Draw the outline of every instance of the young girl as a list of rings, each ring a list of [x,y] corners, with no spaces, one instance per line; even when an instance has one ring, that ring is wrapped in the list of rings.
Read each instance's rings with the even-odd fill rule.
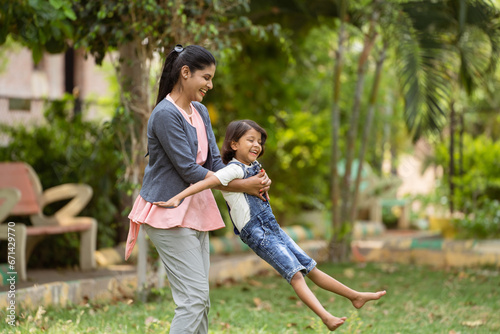
[[[332,315],[323,307],[306,283],[304,278],[305,274],[317,285],[322,288],[348,298],[356,308],[360,308],[368,301],[377,299],[386,294],[385,290],[373,293],[355,291],[339,282],[316,267],[316,262],[307,255],[279,226],[272,212],[269,201],[262,201],[259,197],[237,192],[221,191],[228,205],[236,233],[240,235],[241,240],[249,246],[254,252],[271,265],[290,283],[298,296],[309,308],[319,316],[328,329],[333,331],[344,323],[346,317],[339,318]],[[261,171],[261,167],[257,160],[263,153],[267,134],[258,124],[250,120],[233,121],[228,126],[222,149],[222,161],[228,165],[203,180],[192,185],[166,202],[155,202],[154,204],[164,207],[178,207],[185,198],[206,189],[228,184],[231,180],[239,178],[244,179],[255,175]]]

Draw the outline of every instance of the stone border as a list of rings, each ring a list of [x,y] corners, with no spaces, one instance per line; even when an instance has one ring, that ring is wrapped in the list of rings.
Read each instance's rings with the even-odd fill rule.
[[[72,281],[62,282],[61,281],[38,285],[16,291],[15,300],[16,310],[36,309],[40,306],[58,306],[65,307],[74,304],[79,304],[88,300],[99,301],[106,301],[114,298],[121,297],[134,296],[137,286],[137,282],[136,275],[128,275],[109,277],[104,277],[92,279],[85,279]],[[0,309],[6,309],[11,301],[6,291],[0,294]]]
[[[391,240],[358,240],[352,242],[352,260],[359,262],[381,262],[426,265],[443,268],[448,267],[494,266],[500,268],[500,240],[448,240],[425,235],[421,237],[398,238]]]

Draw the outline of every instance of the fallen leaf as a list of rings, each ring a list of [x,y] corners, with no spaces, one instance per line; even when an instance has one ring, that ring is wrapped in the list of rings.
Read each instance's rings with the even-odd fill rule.
[[[256,297],[253,300],[255,305],[256,305],[257,310],[262,310],[262,309],[270,311],[271,309],[272,308],[270,303],[268,302],[262,301],[260,298]]]
[[[482,320],[477,320],[475,321],[465,321],[461,323],[462,325],[473,328],[476,327],[478,327],[486,323]]]
[[[362,287],[367,288],[371,287],[373,284],[372,282],[364,282],[360,285],[362,285]]]
[[[221,322],[220,324],[222,328],[223,329],[227,329],[227,330],[231,328],[229,327],[231,327],[229,323],[227,323]]]
[[[344,275],[348,278],[354,278],[355,274],[355,273],[354,269],[350,268],[346,268],[348,269],[345,269],[343,273],[344,273]]]
[[[381,270],[387,273],[394,273],[397,269],[395,265],[391,264],[382,264],[381,266]]]
[[[46,311],[43,307],[44,306],[39,306],[35,316],[34,320],[37,321],[41,320],[43,315],[44,313],[45,315]]]
[[[248,283],[253,286],[260,287],[264,284],[263,283],[259,281],[255,280],[248,280]]]

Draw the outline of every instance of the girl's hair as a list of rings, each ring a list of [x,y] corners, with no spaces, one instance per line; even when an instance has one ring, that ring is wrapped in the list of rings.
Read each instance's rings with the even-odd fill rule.
[[[225,138],[222,147],[222,161],[226,164],[230,161],[235,157],[235,151],[232,149],[231,144],[238,141],[246,132],[252,128],[261,134],[261,145],[262,149],[258,157],[263,156],[265,149],[265,143],[267,138],[267,134],[265,130],[259,125],[255,122],[251,120],[237,120],[230,123],[227,128]]]
[[[216,61],[213,55],[209,51],[202,47],[197,45],[190,45],[185,48],[178,44],[170,52],[166,58],[161,76],[156,105],[169,94],[179,79],[181,69],[184,65],[188,66],[191,72],[195,72],[197,70],[201,70],[213,64],[215,65]]]

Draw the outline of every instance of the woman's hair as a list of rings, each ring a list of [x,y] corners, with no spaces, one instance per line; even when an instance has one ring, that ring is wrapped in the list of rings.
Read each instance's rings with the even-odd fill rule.
[[[169,94],[178,80],[180,75],[180,71],[184,65],[188,66],[191,72],[203,69],[213,64],[215,65],[216,61],[213,55],[209,51],[202,47],[197,45],[190,45],[184,48],[180,45],[177,45],[171,50],[166,59],[163,68],[159,85],[159,88],[156,105]]]
[[[232,149],[231,144],[238,141],[246,132],[252,128],[261,134],[261,145],[262,149],[258,157],[263,156],[265,148],[265,143],[267,138],[267,134],[265,130],[259,125],[255,122],[251,120],[237,120],[230,123],[227,128],[225,138],[222,147],[222,161],[226,164],[230,161],[235,157],[235,151]]]

